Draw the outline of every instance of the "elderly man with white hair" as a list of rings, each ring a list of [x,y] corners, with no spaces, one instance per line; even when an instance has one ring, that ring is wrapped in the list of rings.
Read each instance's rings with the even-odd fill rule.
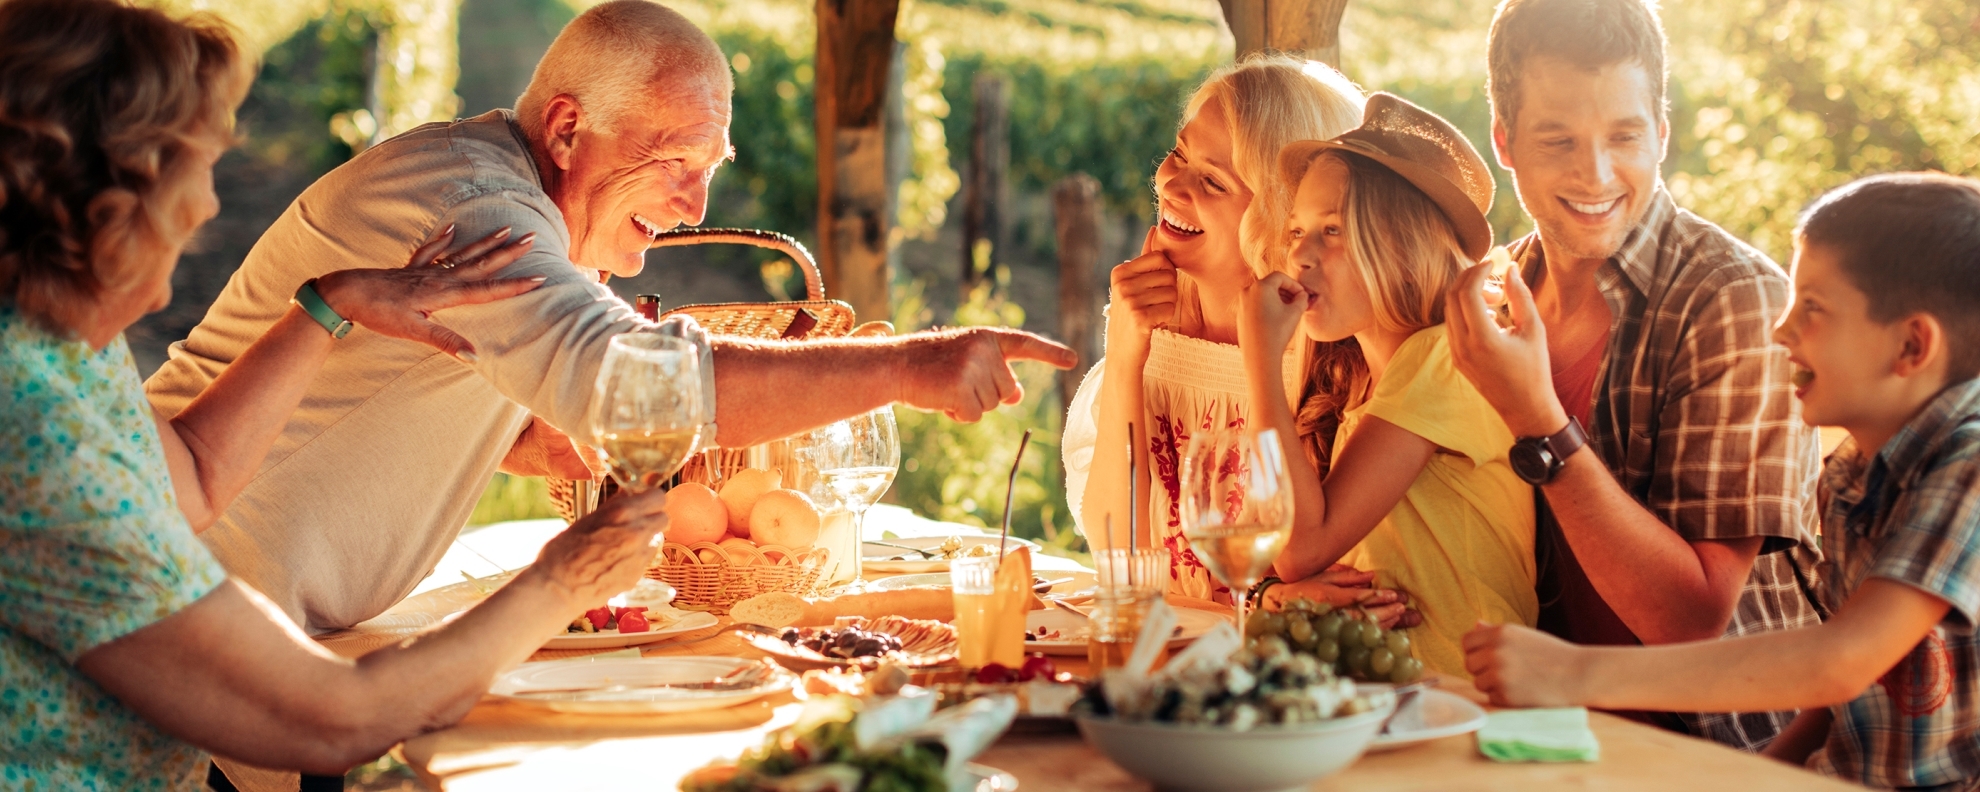
[[[1022,395],[1006,361],[1025,358],[1068,367],[1072,352],[1028,333],[993,328],[797,343],[708,338],[688,319],[647,322],[601,284],[599,272],[626,277],[640,272],[653,233],[704,219],[709,181],[731,152],[728,135],[732,78],[717,45],[680,14],[645,0],[618,0],[582,13],[555,40],[513,112],[500,109],[468,120],[424,126],[370,148],[309,187],[260,239],[203,320],[146,385],[153,402],[168,416],[187,404],[284,310],[300,284],[331,269],[402,261],[413,247],[448,228],[467,240],[505,228],[534,239],[534,249],[501,274],[547,278],[534,292],[498,305],[451,308],[438,315],[475,350],[455,355],[358,329],[341,340],[254,481],[203,538],[230,572],[250,583],[313,633],[345,627],[384,612],[430,572],[465,523],[480,492],[498,468],[529,474],[591,475],[560,432],[582,428],[607,342],[623,332],[655,332],[689,338],[701,351],[705,403],[715,405],[705,436],[728,448],[754,444],[898,402],[968,420]]]

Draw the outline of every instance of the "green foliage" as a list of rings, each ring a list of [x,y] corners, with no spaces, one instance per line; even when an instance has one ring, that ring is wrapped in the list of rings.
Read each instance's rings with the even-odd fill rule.
[[[971,76],[984,70],[1002,74],[1009,81],[1010,175],[1014,190],[1047,194],[1054,184],[1075,172],[1085,172],[1100,182],[1106,203],[1115,211],[1153,217],[1151,178],[1163,154],[1173,145],[1177,118],[1190,93],[1216,64],[1208,58],[1151,58],[1091,64],[1075,70],[1061,64],[1006,59],[985,51],[952,56],[948,65],[947,91],[952,108],[947,130],[951,139],[968,140],[975,112]]]
[[[1980,175],[1980,136],[1975,136],[1973,119],[1980,116],[1980,21],[1970,0],[1910,0],[1901,4],[1866,0],[1724,0],[1709,4],[1685,4],[1665,10],[1673,41],[1673,81],[1685,91],[1673,119],[1673,152],[1681,172],[1670,177],[1673,194],[1683,203],[1785,262],[1795,215],[1820,192],[1862,175],[1899,170],[1934,169],[1965,175]]]
[[[377,23],[364,13],[339,6],[262,55],[262,67],[238,114],[240,128],[246,135],[240,153],[267,166],[295,168],[311,175],[325,173],[353,155],[349,145],[327,133],[333,118],[365,108],[367,80],[372,48],[377,42]]]
[[[547,482],[544,478],[512,476],[498,472],[484,491],[468,521],[468,525],[473,526],[515,520],[548,518],[558,516],[550,503],[547,492]]]

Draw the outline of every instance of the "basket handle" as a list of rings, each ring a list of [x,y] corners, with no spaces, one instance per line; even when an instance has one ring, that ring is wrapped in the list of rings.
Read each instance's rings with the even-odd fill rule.
[[[649,248],[655,248],[699,244],[743,244],[782,252],[796,262],[804,278],[808,300],[822,300],[824,293],[821,275],[815,262],[805,247],[796,239],[783,233],[753,229],[680,227],[660,233],[651,241]]]

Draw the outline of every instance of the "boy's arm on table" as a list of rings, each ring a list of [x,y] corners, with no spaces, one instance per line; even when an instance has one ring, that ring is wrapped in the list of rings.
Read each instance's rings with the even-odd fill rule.
[[[1826,707],[1853,699],[1912,650],[1945,616],[1951,606],[1946,600],[1894,580],[1870,577],[1828,622],[1819,626],[1712,641],[1649,647],[1586,647],[1572,645],[1538,631],[1512,625],[1481,625],[1465,637],[1466,665],[1478,686],[1499,706],[1586,706],[1617,710],[1746,712]]]
[[[1722,636],[1765,539],[1758,535],[1689,540],[1624,490],[1591,448],[1585,446],[1569,457],[1556,479],[1542,490],[1576,558],[1601,597],[1645,644],[1677,643]],[[1447,297],[1453,359],[1519,437],[1542,437],[1560,431],[1569,420],[1552,387],[1546,334],[1532,296],[1516,267],[1505,281],[1512,328],[1501,330],[1483,296],[1485,266],[1463,272]],[[1729,399],[1723,390],[1789,392],[1772,379],[1784,365],[1771,351],[1760,355],[1728,355],[1698,363],[1697,382],[1673,383],[1674,396],[1665,407],[1666,420],[1689,422],[1677,432],[1714,431],[1740,436],[1760,431],[1768,399]],[[1728,524],[1769,522],[1759,509],[1798,514],[1798,510],[1755,502],[1762,493],[1738,489],[1731,476],[1713,476],[1715,491],[1677,483],[1665,488],[1692,503],[1664,504],[1672,514],[1746,508],[1745,520],[1717,520]],[[1771,350],[1765,325],[1712,318],[1717,311],[1732,312],[1739,301],[1780,301],[1764,284],[1750,280],[1721,288],[1698,322],[1750,331],[1757,335],[1736,347]],[[1745,469],[1780,450],[1767,445],[1748,458],[1715,458],[1712,462],[1727,469]],[[1675,450],[1661,449],[1656,463],[1670,476]],[[1764,403],[1735,415],[1732,406]],[[1766,435],[1780,441],[1783,431],[1770,428]]]

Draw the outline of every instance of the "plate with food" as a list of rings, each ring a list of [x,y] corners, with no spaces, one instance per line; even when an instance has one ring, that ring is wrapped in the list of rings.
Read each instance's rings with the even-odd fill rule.
[[[940,621],[915,619],[890,615],[871,619],[856,617],[841,618],[831,627],[788,627],[780,629],[741,624],[743,638],[753,646],[773,656],[779,663],[795,670],[841,667],[877,668],[883,660],[910,668],[924,668],[954,661],[956,648],[956,635],[954,626]]]
[[[666,606],[615,606],[605,605],[588,611],[545,642],[543,649],[601,649],[631,647],[660,641],[685,633],[717,626],[719,622],[713,614],[683,611]]]
[[[585,662],[559,661],[526,664],[498,677],[489,693],[512,702],[563,712],[594,714],[643,714],[684,712],[722,708],[745,703],[791,688],[795,676],[763,661],[724,657],[600,658]]]
[[[1041,596],[1049,594],[1069,594],[1094,587],[1096,579],[1093,573],[1081,570],[1045,570],[1033,574],[1033,591]],[[946,588],[950,586],[950,575],[946,572],[939,573],[905,574],[879,578],[866,582],[866,590],[888,591],[927,587],[939,587]]]
[[[1053,655],[1086,656],[1089,626],[1085,618],[1057,608],[1029,611],[1026,621],[1026,651]],[[1170,649],[1179,648],[1207,633],[1218,624],[1227,621],[1226,617],[1208,611],[1179,607],[1174,609],[1177,619],[1177,625],[1170,641]]]
[[[896,538],[863,542],[861,547],[863,568],[870,571],[896,573],[921,573],[946,571],[953,558],[992,556],[996,554],[1000,536],[992,534],[957,534],[944,536]],[[1016,537],[1009,537],[1006,549],[1024,545],[1036,553],[1042,548],[1034,542]]]

